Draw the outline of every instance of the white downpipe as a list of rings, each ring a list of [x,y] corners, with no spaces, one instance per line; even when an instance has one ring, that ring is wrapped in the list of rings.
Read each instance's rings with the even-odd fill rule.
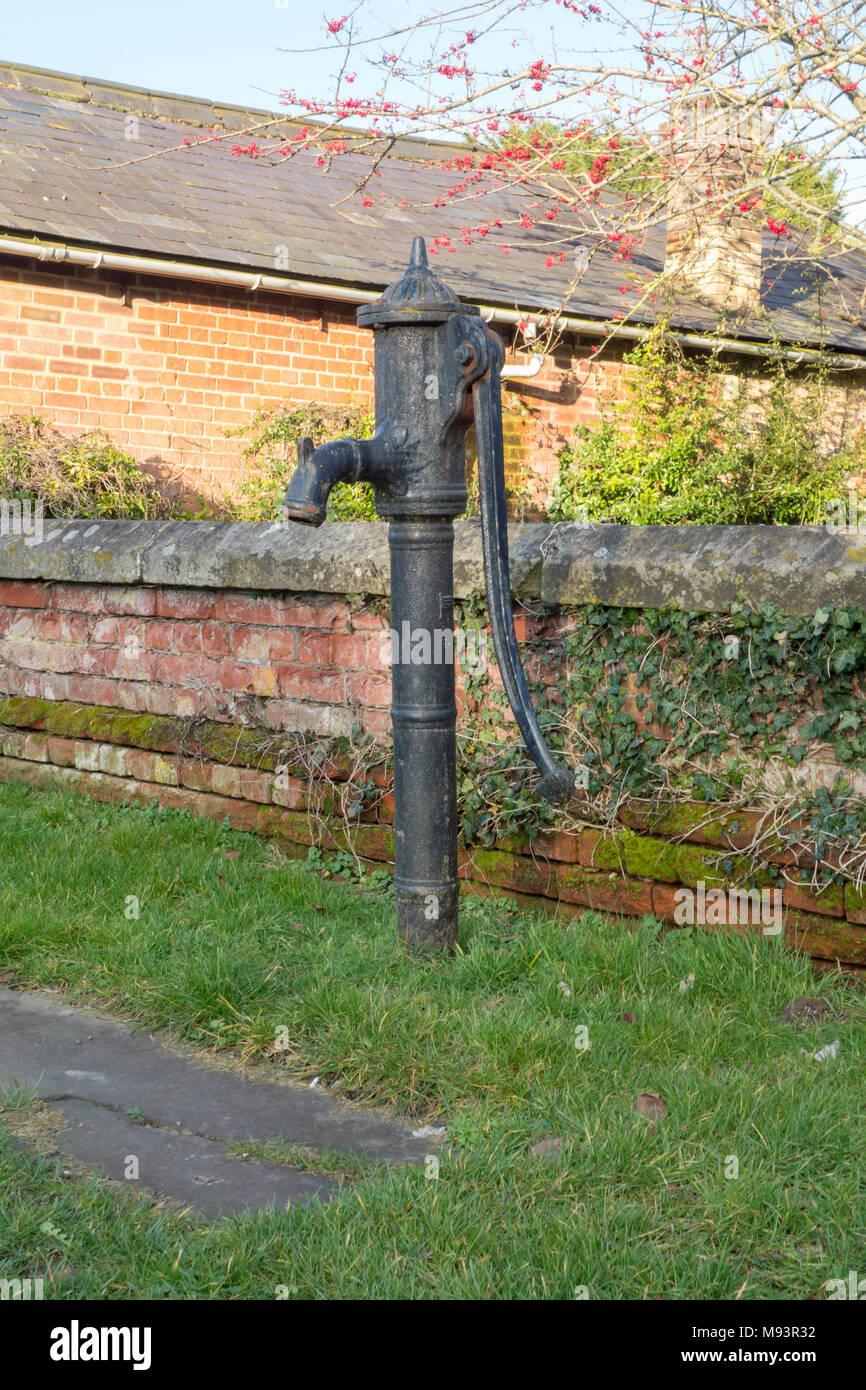
[[[528,364],[504,365],[500,374],[501,379],[528,379],[537,376],[540,372],[544,364],[544,356],[540,354],[533,354]]]

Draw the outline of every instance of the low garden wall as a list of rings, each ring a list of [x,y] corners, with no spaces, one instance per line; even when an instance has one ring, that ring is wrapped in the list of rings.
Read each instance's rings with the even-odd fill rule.
[[[455,603],[467,657],[459,668],[461,872],[469,888],[542,898],[567,913],[587,908],[712,927],[733,920],[731,889],[779,904],[784,935],[816,957],[866,967],[866,723],[860,716],[866,655],[866,542],[860,534],[791,527],[516,526],[510,529],[516,627],[548,739],[579,769],[578,790],[567,808],[540,802],[501,689],[486,632],[480,526],[466,521],[456,526]],[[293,854],[316,846],[375,865],[392,861],[387,527],[377,523],[334,523],[315,531],[279,524],[47,521],[41,533],[0,538],[0,779],[66,786],[99,799],[157,801],[274,836]]]

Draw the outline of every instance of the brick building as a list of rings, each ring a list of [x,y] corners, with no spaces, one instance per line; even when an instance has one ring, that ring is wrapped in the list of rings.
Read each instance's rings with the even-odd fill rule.
[[[532,188],[493,190],[477,205],[444,197],[456,178],[428,144],[402,140],[381,164],[370,192],[354,191],[367,166],[352,154],[323,169],[312,152],[273,162],[231,153],[234,131],[284,139],[298,128],[270,114],[7,64],[0,69],[0,414],[36,412],[65,432],[101,428],[140,461],[215,494],[238,479],[242,441],[228,433],[247,424],[256,410],[286,402],[363,403],[371,396],[372,341],[355,323],[356,308],[401,273],[414,231],[426,233],[450,283],[483,311],[509,345],[509,366],[525,373],[507,382],[506,413],[510,478],[531,475],[540,491],[553,473],[556,452],[576,424],[597,421],[599,393],[618,391],[624,351],[649,328],[652,310],[621,318],[623,268],[611,247],[602,248],[576,285],[571,255],[560,263],[563,221],[516,231],[522,210],[540,205]],[[731,372],[760,363],[772,336],[792,354],[832,352],[839,374],[834,429],[865,421],[866,328],[844,305],[859,305],[866,282],[866,260],[856,255],[839,256],[811,277],[783,254],[771,233],[739,228],[720,251],[731,260],[737,287],[736,309],[722,323]],[[706,284],[683,282],[683,294],[664,310],[687,348],[699,348],[720,325],[718,229],[708,228]],[[535,376],[518,325],[562,308],[566,333]],[[651,271],[682,250],[683,208],[643,243],[642,266]],[[480,219],[509,228],[507,254],[490,235],[462,243],[461,228]],[[575,224],[573,246],[579,256],[587,237]]]

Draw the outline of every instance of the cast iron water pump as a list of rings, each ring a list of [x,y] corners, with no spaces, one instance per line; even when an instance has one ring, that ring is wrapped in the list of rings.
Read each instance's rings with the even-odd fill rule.
[[[542,738],[528,693],[515,636],[510,597],[500,379],[504,350],[501,339],[429,269],[424,239],[415,237],[408,271],[375,302],[358,309],[358,322],[375,330],[375,434],[370,440],[343,439],[314,448],[310,438],[298,442],[298,464],[283,505],[285,518],[317,526],[325,520],[328,495],[336,482],[371,482],[378,514],[390,520],[391,633],[427,636],[419,648],[427,659],[407,659],[406,647],[392,665],[392,713],[395,790],[395,884],[399,933],[412,947],[452,949],[457,939],[458,911],[455,674],[453,660],[434,660],[447,633],[453,655],[453,520],[466,510],[465,435],[475,418],[485,574],[491,631],[502,681],[529,753],[543,777],[537,791],[551,801],[567,801],[575,784],[572,772],[558,765]]]

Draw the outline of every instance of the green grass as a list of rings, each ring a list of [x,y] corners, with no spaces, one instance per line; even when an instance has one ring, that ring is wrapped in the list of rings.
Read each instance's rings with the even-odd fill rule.
[[[10,784],[0,786],[0,967],[28,983],[59,986],[195,1042],[319,1077],[348,1096],[392,1103],[421,1121],[449,1124],[438,1180],[417,1169],[347,1163],[345,1191],[326,1207],[244,1216],[211,1225],[155,1207],[98,1181],[69,1181],[55,1165],[0,1140],[0,1277],[45,1274],[57,1297],[274,1297],[277,1284],[299,1297],[388,1298],[573,1298],[581,1285],[599,1299],[821,1298],[825,1280],[866,1268],[862,1149],[863,1001],[831,976],[816,982],[808,964],[775,939],[682,931],[664,934],[653,921],[632,930],[591,913],[579,921],[520,914],[505,900],[469,899],[463,905],[463,939],[456,959],[410,959],[395,941],[389,898],[331,881],[320,870],[282,858],[265,842],[179,814],[108,807]],[[850,1016],[800,1031],[778,1020],[784,1006],[800,994],[826,994]],[[661,1093],[668,1115],[653,1125],[634,1111],[643,1092]],[[823,1065],[803,1054],[839,1037],[841,1057]],[[531,1151],[545,1137],[565,1141],[547,1161]],[[309,1164],[339,1173],[339,1156],[324,1155]],[[589,1051],[574,1046],[578,1027],[588,1028]],[[733,1154],[740,1177],[725,1178]]]

